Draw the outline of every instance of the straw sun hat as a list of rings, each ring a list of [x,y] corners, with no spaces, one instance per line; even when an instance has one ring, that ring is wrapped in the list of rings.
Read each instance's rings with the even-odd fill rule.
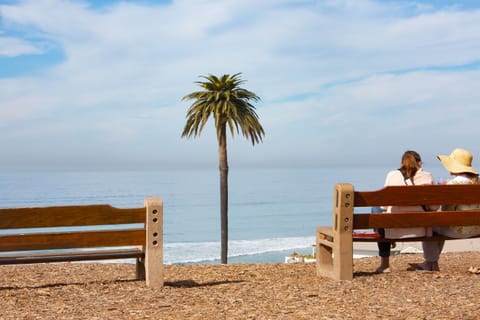
[[[472,166],[472,161],[473,157],[471,153],[464,149],[458,148],[453,150],[451,154],[447,156],[448,155],[438,155],[437,157],[448,171],[452,173],[464,173],[466,172],[475,174],[479,174]]]

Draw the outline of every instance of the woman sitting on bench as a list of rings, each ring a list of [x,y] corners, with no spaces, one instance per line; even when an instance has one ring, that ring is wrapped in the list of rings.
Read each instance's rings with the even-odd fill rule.
[[[446,169],[454,178],[447,181],[447,184],[478,184],[479,173],[472,167],[473,156],[468,150],[456,148],[449,156],[439,154],[438,158]],[[445,240],[427,241],[422,242],[425,262],[420,263],[410,264],[414,269],[428,271],[440,271],[438,263],[439,258],[444,245]],[[433,232],[437,234],[453,238],[468,238],[473,236],[480,235],[480,226],[455,226],[453,227],[434,227]],[[480,208],[480,204],[472,205],[443,205],[441,210],[450,211],[472,210]]]
[[[403,155],[401,161],[401,166],[399,169],[388,172],[386,177],[385,186],[401,186],[433,184],[434,180],[432,174],[423,170],[422,165],[421,157],[416,151],[408,150]],[[389,228],[391,229],[378,230],[385,238],[392,239],[396,239],[418,237],[425,236],[426,232],[425,228],[405,228],[399,229]],[[374,271],[377,273],[386,273],[391,272],[390,265],[390,256],[391,242],[378,242],[379,255],[381,260],[380,266]],[[388,213],[411,211],[424,211],[425,209],[420,206],[410,207],[390,206],[383,208],[387,214]]]

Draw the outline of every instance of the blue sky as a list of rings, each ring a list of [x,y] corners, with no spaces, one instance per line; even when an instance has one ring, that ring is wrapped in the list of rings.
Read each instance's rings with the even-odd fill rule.
[[[427,164],[437,164],[435,154],[447,154],[455,147],[467,148],[479,159],[480,79],[480,3],[476,1],[427,1],[303,0],[160,1],[0,0],[0,166],[99,167],[167,168],[172,167],[217,167],[217,145],[212,122],[198,139],[184,139],[180,137],[190,102],[180,100],[184,95],[199,89],[194,83],[201,75],[242,73],[245,87],[263,98],[256,106],[266,133],[263,143],[254,147],[240,135],[229,140],[229,166],[323,166],[372,165],[397,166],[401,155],[407,148],[419,151]]]

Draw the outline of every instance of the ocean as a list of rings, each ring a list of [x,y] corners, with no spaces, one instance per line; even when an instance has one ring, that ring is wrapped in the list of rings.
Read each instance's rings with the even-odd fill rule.
[[[78,171],[0,170],[0,207],[27,207],[90,204],[109,204],[119,208],[142,207],[145,197],[161,197],[164,202],[164,262],[168,264],[219,263],[220,245],[219,171],[214,169],[165,170],[126,170]],[[372,190],[382,188],[386,173],[391,168],[353,168],[349,167],[278,169],[251,169],[230,167],[229,176],[229,263],[283,262],[285,257],[294,252],[311,254],[315,235],[315,227],[321,225],[331,225],[334,184],[338,182],[352,183],[357,189]],[[437,177],[447,177],[442,168],[425,168]]]

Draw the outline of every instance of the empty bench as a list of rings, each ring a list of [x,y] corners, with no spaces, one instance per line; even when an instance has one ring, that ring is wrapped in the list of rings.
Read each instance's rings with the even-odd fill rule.
[[[391,242],[427,241],[443,239],[452,240],[457,239],[437,235],[416,238],[386,239],[372,235],[365,235],[360,232],[377,228],[404,228],[446,226],[465,226],[480,225],[480,210],[456,211],[432,211],[371,214],[370,208],[376,206],[428,206],[470,204],[480,203],[480,185],[431,185],[409,186],[389,186],[377,191],[355,191],[352,184],[336,184],[334,188],[333,207],[333,225],[328,227],[316,227],[316,262],[317,274],[339,280],[353,280],[353,241],[372,242],[386,241]],[[360,212],[363,208],[364,212]]]
[[[0,265],[96,260],[136,258],[136,279],[145,280],[148,287],[163,287],[163,204],[161,198],[145,198],[145,207],[125,209],[102,205],[59,206],[28,208],[8,208],[0,209]]]

